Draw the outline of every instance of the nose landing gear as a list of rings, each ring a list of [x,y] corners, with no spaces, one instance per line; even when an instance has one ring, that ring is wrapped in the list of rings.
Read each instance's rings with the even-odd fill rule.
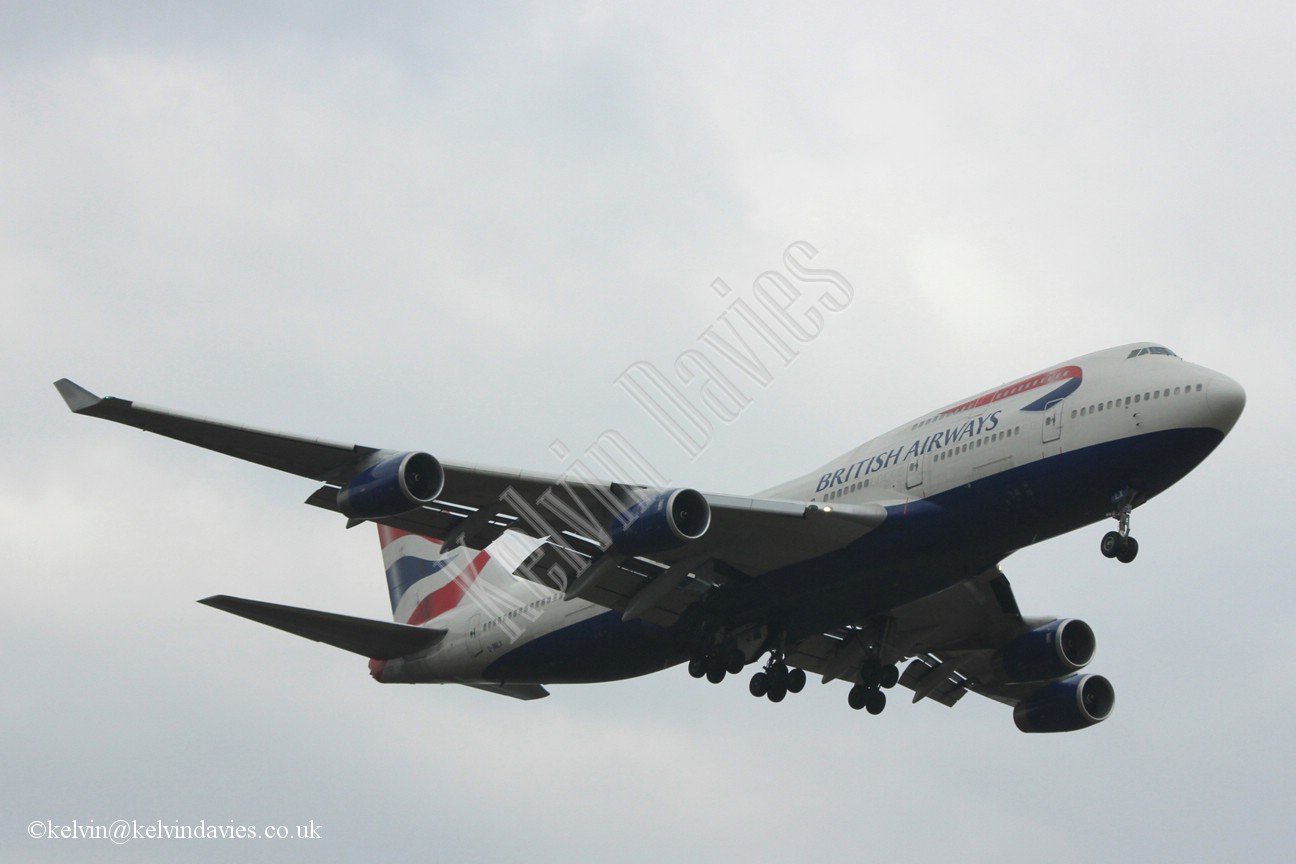
[[[1113,496],[1114,509],[1107,516],[1117,519],[1119,524],[1118,530],[1107,532],[1102,539],[1100,546],[1102,554],[1108,558],[1114,558],[1123,563],[1131,563],[1137,555],[1139,547],[1136,539],[1130,535],[1130,518],[1134,503],[1135,491],[1127,488]]]

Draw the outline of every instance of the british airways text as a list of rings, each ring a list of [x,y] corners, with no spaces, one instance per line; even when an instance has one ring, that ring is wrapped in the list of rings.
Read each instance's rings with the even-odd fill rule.
[[[822,475],[815,491],[817,493],[854,480],[940,448],[954,444],[992,430],[998,426],[1002,411],[995,411],[987,415],[979,416],[916,440],[907,448],[903,445],[847,465]]]

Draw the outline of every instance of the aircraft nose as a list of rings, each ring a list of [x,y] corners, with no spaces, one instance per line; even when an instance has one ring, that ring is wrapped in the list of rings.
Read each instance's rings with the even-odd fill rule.
[[[1245,391],[1237,382],[1226,376],[1218,375],[1207,384],[1206,392],[1207,402],[1211,417],[1211,424],[1226,434],[1232,429],[1243,410],[1246,400]]]

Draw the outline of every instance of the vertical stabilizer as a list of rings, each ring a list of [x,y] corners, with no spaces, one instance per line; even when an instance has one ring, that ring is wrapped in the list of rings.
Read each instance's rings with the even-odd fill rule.
[[[412,533],[380,524],[378,528],[394,621],[418,626],[470,602],[489,617],[553,590],[516,579],[511,573],[543,542],[508,532],[482,551],[461,546],[446,549],[442,540]]]
[[[395,614],[400,607],[402,599],[416,584],[444,570],[453,556],[442,554],[443,541],[379,524],[377,527],[382,550],[391,607]]]

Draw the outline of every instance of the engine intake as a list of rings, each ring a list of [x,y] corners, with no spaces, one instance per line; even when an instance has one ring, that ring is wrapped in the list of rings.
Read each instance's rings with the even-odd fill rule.
[[[350,518],[370,519],[397,515],[431,502],[440,494],[444,484],[444,472],[438,460],[424,452],[410,452],[392,456],[367,468],[345,485],[338,493],[338,509]]]
[[[1040,733],[1073,731],[1097,724],[1109,717],[1114,705],[1114,690],[1107,678],[1097,675],[1077,675],[1045,686],[1017,704],[1014,710],[1014,721],[1021,732]]]
[[[1016,683],[1046,681],[1072,674],[1087,665],[1092,658],[1097,643],[1092,629],[1080,619],[1060,619],[1038,628],[1020,636],[1001,649],[996,658],[1006,680]]]
[[[703,495],[695,490],[685,488],[666,491],[636,504],[619,515],[614,522],[610,533],[614,547],[619,551],[632,556],[649,554],[675,548],[701,538],[709,527],[711,518],[709,505]]]

